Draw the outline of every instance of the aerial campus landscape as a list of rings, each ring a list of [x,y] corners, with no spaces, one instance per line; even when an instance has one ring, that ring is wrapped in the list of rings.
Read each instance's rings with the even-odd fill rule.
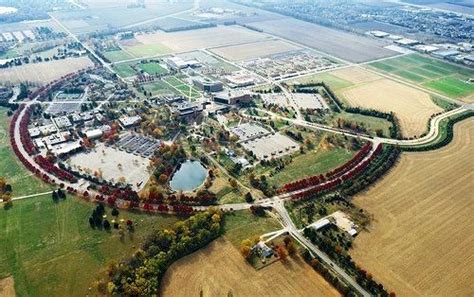
[[[0,296],[470,296],[474,296],[474,26],[474,3],[468,0],[310,0],[0,0],[0,229]]]

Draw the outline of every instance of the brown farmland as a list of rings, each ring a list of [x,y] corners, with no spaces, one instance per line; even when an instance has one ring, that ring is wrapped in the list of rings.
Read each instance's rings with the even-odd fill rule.
[[[352,255],[355,261],[399,296],[474,296],[474,222],[472,218],[474,211],[474,120],[470,119],[455,125],[455,139],[447,147],[429,152],[403,154],[399,163],[380,183],[366,193],[355,198],[355,203],[373,215],[374,220],[368,232],[363,232],[356,238]]]
[[[236,45],[225,47],[215,48],[210,51],[224,58],[232,61],[236,61],[252,59],[271,55],[276,54],[284,53],[297,50],[301,48],[281,40],[268,40],[259,42],[247,44]]]
[[[419,136],[427,130],[427,124],[431,115],[443,110],[435,104],[427,93],[388,79],[380,79],[373,81],[360,84],[343,90],[342,93],[344,97],[350,105],[387,112],[394,112],[400,121],[402,135],[408,137],[415,136]]]
[[[326,53],[351,62],[364,62],[396,55],[398,53],[384,48],[385,44],[379,40],[371,39],[367,37],[345,32],[292,18],[282,19],[258,22],[251,23],[251,25],[268,33],[317,49]]]
[[[173,32],[172,33],[158,32],[150,34],[137,35],[136,38],[138,42],[147,45],[155,45],[157,44],[165,46],[175,52],[182,52],[195,50],[205,48],[223,46],[260,41],[269,38],[271,38],[263,34],[240,27],[233,26],[219,27],[215,27],[196,30]]]
[[[5,82],[18,83],[27,81],[42,84],[58,79],[63,76],[70,73],[93,66],[92,61],[86,57],[81,57],[77,58],[71,58],[60,60],[55,60],[47,62],[35,63],[26,64],[9,68],[0,69],[0,81]]]
[[[257,271],[246,262],[235,247],[225,239],[221,238],[212,243],[207,247],[191,255],[179,260],[168,269],[162,282],[162,289],[161,296],[171,296],[175,297],[186,296],[200,296],[200,291],[204,297],[215,296],[228,296],[230,292],[234,297],[245,296],[340,296],[338,292],[307,264],[301,259],[291,259],[285,264],[278,262],[274,263],[269,266]]]

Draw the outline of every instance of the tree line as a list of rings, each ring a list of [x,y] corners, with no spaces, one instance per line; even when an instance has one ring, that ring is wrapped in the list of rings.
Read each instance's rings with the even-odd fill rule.
[[[149,296],[158,295],[159,291],[160,282],[168,267],[177,260],[203,247],[222,234],[222,213],[218,210],[211,209],[205,212],[197,214],[184,221],[176,223],[172,229],[161,229],[154,232],[148,237],[142,245],[130,258],[119,265],[115,264],[110,265],[107,270],[108,276],[106,280],[101,281],[98,288],[101,293],[123,296]]]

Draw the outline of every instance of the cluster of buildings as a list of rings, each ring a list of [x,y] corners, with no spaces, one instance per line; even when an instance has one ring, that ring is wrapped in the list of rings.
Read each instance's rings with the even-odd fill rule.
[[[401,46],[423,53],[429,54],[435,57],[452,61],[468,65],[474,65],[474,46],[471,42],[448,43],[436,43],[426,44],[421,41],[403,37],[403,36],[391,34],[387,32],[377,30],[366,32],[366,34],[377,38],[382,38],[393,41],[394,44]]]
[[[300,74],[312,71],[320,71],[334,68],[337,64],[326,58],[309,51],[305,50],[303,51],[294,51],[286,53],[273,55],[263,58],[259,58],[244,62],[242,66],[255,71],[260,75],[277,80],[294,77]]]

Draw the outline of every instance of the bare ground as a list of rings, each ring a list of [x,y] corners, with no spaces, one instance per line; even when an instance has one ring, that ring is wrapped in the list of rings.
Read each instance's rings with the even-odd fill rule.
[[[400,121],[402,135],[406,137],[419,136],[427,130],[427,124],[431,115],[443,110],[435,104],[427,93],[418,90],[388,79],[378,79],[380,80],[371,81],[354,86],[343,90],[342,93],[344,97],[351,105],[386,112],[394,112]]]
[[[474,120],[468,120],[455,125],[455,138],[451,144],[445,148],[429,152],[403,154],[400,162],[385,179],[366,193],[355,197],[355,203],[373,215],[373,223],[368,232],[363,232],[357,237],[352,254],[354,260],[399,296],[474,296],[474,221],[472,217],[474,210],[473,196],[474,190]]]
[[[16,296],[14,285],[14,280],[12,276],[6,278],[0,279],[0,296],[5,297],[12,297]]]
[[[161,295],[177,297],[182,296],[200,296],[200,291],[204,297],[213,296],[227,296],[231,293],[233,297],[244,296],[340,296],[338,292],[307,264],[300,258],[290,260],[285,265],[279,261],[269,266],[257,271],[246,262],[235,247],[225,238],[220,238],[212,243],[207,247],[174,263],[167,271],[163,280]]]

